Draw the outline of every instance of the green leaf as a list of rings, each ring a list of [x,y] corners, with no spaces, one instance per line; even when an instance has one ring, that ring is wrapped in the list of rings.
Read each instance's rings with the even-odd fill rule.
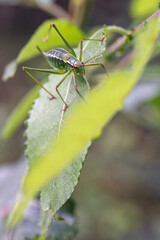
[[[106,76],[102,75],[99,79],[104,80],[103,84],[93,90],[87,100],[87,104],[82,103],[77,105],[70,115],[68,111],[67,119],[60,133],[58,138],[52,137],[50,144],[50,146],[46,152],[41,152],[42,155],[33,164],[24,181],[22,192],[22,198],[15,208],[11,216],[10,223],[15,224],[20,218],[25,207],[29,200],[36,194],[38,190],[42,188],[51,178],[56,176],[69,165],[88,143],[92,139],[94,139],[97,135],[116,113],[118,111],[122,108],[124,99],[136,84],[145,66],[151,55],[153,48],[153,46],[158,36],[159,28],[158,22],[157,21],[147,25],[148,27],[135,38],[135,50],[132,64],[126,69],[118,71],[109,78],[109,81],[106,81]],[[36,141],[40,141],[38,139],[39,135],[37,135]],[[32,154],[34,154],[35,149],[32,149]],[[36,144],[33,145],[36,147]],[[45,131],[44,136],[45,138]]]
[[[35,32],[31,37],[27,43],[22,49],[16,59],[7,65],[4,72],[3,76],[3,80],[5,81],[9,78],[13,76],[16,71],[17,65],[23,62],[39,55],[41,53],[37,50],[36,46],[38,45],[43,51],[46,51],[53,48],[63,46],[61,47],[66,47],[64,43],[54,29],[52,30],[50,34],[49,39],[47,42],[42,41],[46,36],[50,26],[50,24],[54,22],[59,30],[62,34],[64,38],[68,41],[70,45],[74,46],[77,45],[84,36],[84,33],[76,26],[72,24],[68,21],[67,20],[57,19],[59,20],[51,19],[53,20],[48,20],[41,24]]]
[[[130,6],[130,12],[132,17],[136,19],[137,18],[143,18],[148,16],[153,13],[157,10],[158,10],[158,6],[159,0],[153,0],[155,1],[147,0],[132,0]]]
[[[71,195],[74,190],[75,186],[77,185],[80,173],[87,151],[89,145],[87,143],[87,145],[80,154],[80,155],[73,160],[73,163],[68,166],[56,177],[47,184],[41,192],[41,201],[42,209],[45,211],[49,210],[47,209],[52,209],[53,213],[56,213]]]
[[[27,118],[28,112],[32,105],[35,98],[38,97],[38,93],[40,88],[38,87],[40,86],[36,86],[26,94],[24,98],[20,101],[16,107],[11,113],[5,125],[2,130],[1,134],[2,138],[6,139],[12,136],[17,129],[24,121]]]
[[[56,99],[51,101],[50,102],[48,94],[42,90],[40,92],[40,97],[36,99],[32,109],[30,112],[30,116],[27,122],[26,139],[27,137],[26,148],[26,154],[29,160],[29,166],[31,169],[33,162],[34,164],[35,159],[40,158],[42,154],[46,151],[49,145],[52,138],[56,138],[63,124],[67,117],[70,113],[73,107],[73,105],[82,100],[77,93],[74,88],[72,78],[72,74],[65,80],[63,84],[59,89],[60,92],[65,99],[69,107],[66,112],[62,111],[64,107],[62,102],[55,89],[56,85],[61,81],[64,75],[58,76],[56,75],[50,76],[49,80],[44,86],[51,91],[56,97]],[[80,155],[80,156],[76,158],[74,162],[69,166],[59,175],[55,179],[50,181],[45,187],[42,191],[41,196],[41,202],[43,210],[46,211],[52,209],[54,215],[58,210],[66,201],[70,196],[74,189],[74,188],[78,181],[78,179],[87,150],[88,145]],[[81,94],[84,96],[87,90],[87,84],[83,77],[77,77],[77,86]]]

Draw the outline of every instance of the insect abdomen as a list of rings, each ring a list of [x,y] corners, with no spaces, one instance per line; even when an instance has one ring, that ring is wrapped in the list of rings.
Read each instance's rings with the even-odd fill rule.
[[[66,67],[64,61],[60,59],[58,59],[54,57],[52,57],[52,62],[53,66],[54,66],[58,69],[65,69]]]
[[[68,65],[66,63],[66,53],[69,53],[66,50],[58,48],[54,49],[53,49],[46,53],[46,57],[48,62],[51,66],[56,68],[59,69],[66,70],[68,69]]]

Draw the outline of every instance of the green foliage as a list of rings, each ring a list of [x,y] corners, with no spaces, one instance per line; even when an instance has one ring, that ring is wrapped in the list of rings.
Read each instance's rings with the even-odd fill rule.
[[[55,31],[53,29],[51,32],[49,40],[46,42],[42,41],[46,36],[49,29],[50,24],[54,22],[59,29],[63,32],[63,35],[72,46],[74,46],[78,44],[80,40],[84,37],[84,33],[77,27],[69,22],[65,20],[57,19],[59,20],[51,19],[53,20],[48,20],[43,23],[39,27],[32,36],[27,43],[20,52],[16,59],[7,65],[4,72],[3,77],[2,77],[4,81],[8,80],[8,78],[13,77],[16,71],[17,67],[17,65],[23,62],[39,55],[41,53],[37,50],[36,46],[38,46],[45,51],[46,51],[53,48],[62,46],[63,47],[65,46],[63,42]]]
[[[25,207],[30,199],[53,177],[54,178],[68,167],[82,151],[90,141],[94,139],[114,115],[118,111],[122,108],[124,99],[134,86],[138,80],[145,66],[151,55],[154,44],[158,36],[159,29],[157,21],[148,24],[146,29],[135,37],[135,50],[131,65],[126,69],[116,72],[108,79],[103,75],[100,76],[100,80],[104,82],[93,90],[87,100],[87,104],[82,103],[78,103],[71,112],[66,113],[66,119],[63,125],[58,138],[54,136],[49,137],[49,145],[46,150],[42,147],[40,156],[34,156],[34,152],[37,152],[35,144],[30,150],[27,146],[27,153],[33,156],[34,162],[30,160],[32,166],[27,174],[22,187],[22,197],[13,212],[10,219],[10,223],[15,224],[20,218]],[[29,126],[35,118],[34,127],[36,127],[37,123],[36,115],[32,111],[31,118],[27,121]],[[45,127],[45,131],[42,131],[43,135],[40,137],[45,138],[47,132],[45,124],[44,125],[43,120],[38,128]],[[35,101],[34,110],[37,103],[37,112],[39,104],[42,100],[42,96],[46,96],[41,91],[41,97]],[[39,141],[40,136],[36,135],[36,141]],[[45,108],[48,108],[51,102],[45,105]],[[31,135],[30,141],[34,142]],[[44,113],[45,109],[41,109],[42,113]],[[53,117],[50,121],[54,120]],[[52,87],[49,82],[49,86]],[[51,121],[50,123],[47,125],[51,125]],[[54,129],[50,130],[54,132]],[[62,93],[63,89],[61,89]]]

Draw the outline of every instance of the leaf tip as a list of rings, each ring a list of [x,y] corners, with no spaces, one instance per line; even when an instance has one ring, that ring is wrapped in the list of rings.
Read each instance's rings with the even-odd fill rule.
[[[8,79],[14,76],[17,69],[17,64],[16,60],[11,61],[9,64],[7,64],[4,70],[4,72],[2,76],[2,81],[6,82]]]

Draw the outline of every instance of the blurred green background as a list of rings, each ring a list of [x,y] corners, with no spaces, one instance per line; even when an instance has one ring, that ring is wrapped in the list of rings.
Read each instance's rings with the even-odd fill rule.
[[[159,57],[155,57],[149,64],[138,85],[126,100],[123,111],[117,114],[107,127],[105,128],[101,138],[96,140],[90,148],[80,177],[80,181],[72,197],[76,200],[76,213],[78,217],[79,232],[75,239],[80,240],[84,239],[115,240],[156,240],[160,239],[160,127],[160,82]],[[5,65],[16,57],[18,53],[38,26],[46,19],[57,17],[67,17],[70,12],[72,16],[72,21],[81,26],[84,30],[89,32],[94,26],[106,24],[109,25],[118,25],[127,28],[129,28],[141,22],[140,18],[132,19],[129,9],[130,5],[130,1],[124,0],[120,1],[116,0],[101,0],[87,1],[88,5],[86,9],[79,10],[74,5],[76,1],[61,0],[56,2],[61,9],[52,15],[47,10],[43,12],[42,7],[35,6],[34,1],[0,1],[0,51],[1,55],[0,62],[0,76],[2,76]],[[0,140],[0,219],[3,219],[4,206],[13,202],[21,178],[26,168],[26,159],[24,159],[24,141],[23,132],[25,128],[23,125],[10,140]],[[15,76],[6,83],[0,82],[0,129],[4,125],[8,115],[17,103],[34,84],[21,70],[21,65]],[[37,59],[30,61],[30,66],[40,65]],[[46,1],[49,5],[53,1]],[[78,12],[82,11],[82,15]]]

